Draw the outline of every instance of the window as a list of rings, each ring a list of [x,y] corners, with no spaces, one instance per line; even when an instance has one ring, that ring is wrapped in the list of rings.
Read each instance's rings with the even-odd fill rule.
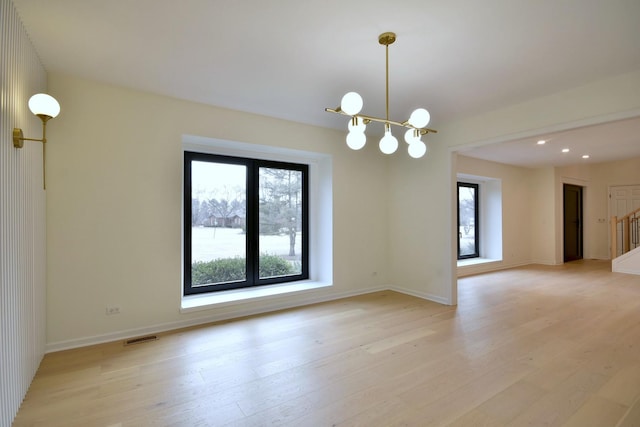
[[[184,295],[303,280],[309,278],[308,265],[308,165],[184,151]]]
[[[458,202],[458,213],[457,217],[458,229],[458,259],[475,258],[479,257],[479,185],[474,183],[458,182],[457,186]]]

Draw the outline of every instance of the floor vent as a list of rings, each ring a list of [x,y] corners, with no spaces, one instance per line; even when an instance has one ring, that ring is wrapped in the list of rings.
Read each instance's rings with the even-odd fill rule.
[[[150,335],[146,336],[135,338],[130,339],[125,341],[124,344],[126,346],[130,345],[143,343],[157,340],[159,338],[155,335]]]

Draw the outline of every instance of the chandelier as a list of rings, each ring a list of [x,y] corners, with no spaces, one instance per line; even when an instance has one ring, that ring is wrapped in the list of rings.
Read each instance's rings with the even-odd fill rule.
[[[378,40],[380,44],[385,46],[386,54],[386,119],[379,118],[360,114],[363,104],[363,98],[356,92],[349,92],[343,96],[340,106],[334,109],[325,107],[325,111],[349,116],[348,128],[349,132],[346,138],[347,145],[354,150],[358,150],[364,147],[366,140],[365,130],[367,125],[372,122],[384,123],[384,134],[379,143],[380,150],[385,154],[393,154],[399,146],[397,138],[392,135],[391,125],[407,128],[403,137],[408,145],[408,152],[411,157],[418,158],[424,156],[427,150],[426,144],[421,139],[422,135],[430,133],[436,133],[437,131],[426,127],[430,120],[430,114],[425,108],[419,108],[413,111],[408,120],[401,122],[389,120],[389,46],[395,42],[396,34],[392,32],[385,32],[379,36]]]

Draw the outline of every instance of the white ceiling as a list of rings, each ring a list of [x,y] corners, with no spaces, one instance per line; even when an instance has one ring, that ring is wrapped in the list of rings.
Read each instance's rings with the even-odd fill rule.
[[[520,139],[510,140],[461,151],[462,155],[493,161],[532,168],[551,166],[563,166],[587,163],[599,163],[635,157],[640,157],[640,117],[607,122],[606,123],[539,135]],[[543,145],[539,145],[537,141],[545,141]],[[566,148],[569,152],[562,152]],[[590,157],[584,159],[585,154]]]
[[[423,0],[369,1],[233,0],[12,0],[47,70],[223,107],[336,129],[345,129],[344,117],[323,112],[325,107],[336,107],[345,92],[354,90],[364,95],[364,114],[383,117],[385,113],[385,48],[378,44],[378,35],[388,30],[397,33],[397,41],[390,48],[390,119],[404,121],[412,110],[422,105],[432,113],[431,127],[438,129],[438,124],[492,110],[615,75],[640,69],[640,0]],[[588,145],[592,161],[598,161],[618,150],[617,143],[624,144],[627,155],[640,155],[640,120],[631,120],[603,130],[607,144],[593,138],[598,131],[549,135],[550,142],[545,148],[574,144],[576,153]],[[545,160],[541,150],[522,152],[528,141],[506,145],[466,153],[498,161],[528,164],[528,159],[540,164],[556,158],[556,153]]]

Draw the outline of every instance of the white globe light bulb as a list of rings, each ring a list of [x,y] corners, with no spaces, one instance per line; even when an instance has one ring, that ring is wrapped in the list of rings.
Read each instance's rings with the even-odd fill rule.
[[[416,142],[414,142],[409,145],[408,150],[409,155],[413,158],[420,158],[424,156],[427,150],[426,144],[419,140]]]
[[[354,150],[358,150],[364,147],[366,143],[366,135],[362,132],[352,132],[354,131],[348,133],[346,140],[348,147]]]
[[[398,140],[392,135],[390,131],[387,131],[383,137],[380,141],[379,146],[380,150],[385,154],[392,154],[397,150],[398,146]]]
[[[417,138],[415,134],[415,130],[410,128],[405,132],[404,137],[405,140],[407,144],[412,144],[412,143],[420,140],[419,135]]]
[[[28,103],[29,108],[34,115],[44,115],[49,117],[54,118],[59,114],[60,110],[60,106],[56,99],[49,95],[42,93],[33,95],[29,100]]]
[[[351,132],[364,133],[366,129],[366,125],[364,124],[362,120],[358,120],[358,124],[357,125],[353,125],[353,120],[349,120],[348,126],[348,130]]]
[[[425,108],[420,108],[413,111],[408,121],[411,125],[417,128],[423,128],[429,124],[430,118],[430,114]]]
[[[353,115],[358,114],[361,110],[363,106],[363,99],[358,93],[354,92],[349,92],[344,95],[341,101],[341,105],[340,107],[342,111],[349,115]]]

